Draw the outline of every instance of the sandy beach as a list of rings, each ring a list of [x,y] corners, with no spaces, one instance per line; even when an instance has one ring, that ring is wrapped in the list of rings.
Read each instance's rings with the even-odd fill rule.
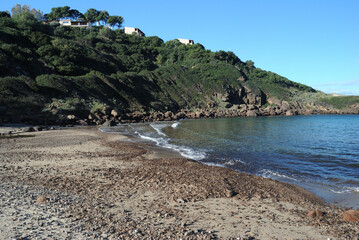
[[[102,133],[96,128],[85,127],[14,134],[0,138],[0,239],[204,239],[359,239],[359,222],[350,222],[342,221],[343,214],[347,209],[327,204],[313,194],[299,187],[215,166],[208,166],[159,149],[150,144],[130,141],[126,136]],[[307,216],[308,212],[317,209],[324,215],[311,218]]]

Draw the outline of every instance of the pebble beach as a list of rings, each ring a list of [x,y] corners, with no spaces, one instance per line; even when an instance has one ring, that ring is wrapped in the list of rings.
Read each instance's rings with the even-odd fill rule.
[[[95,127],[82,127],[57,130],[32,132],[8,134],[0,137],[0,239],[359,239],[359,222],[343,220],[344,213],[350,209],[327,204],[317,196],[297,186],[255,176],[220,167],[210,166],[180,157],[174,153],[166,153],[147,143],[136,142],[123,135],[102,133]]]

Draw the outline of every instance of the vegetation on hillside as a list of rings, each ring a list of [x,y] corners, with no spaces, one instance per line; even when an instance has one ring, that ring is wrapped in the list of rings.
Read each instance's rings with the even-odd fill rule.
[[[134,111],[177,110],[181,108],[205,108],[209,102],[215,102],[214,92],[224,94],[230,90],[241,89],[243,85],[251,86],[264,92],[267,96],[281,100],[291,100],[293,93],[312,93],[316,92],[313,88],[291,81],[274,73],[255,68],[253,61],[242,62],[233,52],[218,51],[214,52],[207,50],[200,44],[186,45],[174,40],[165,42],[158,37],[140,37],[136,35],[126,35],[120,28],[112,29],[107,26],[121,26],[123,18],[119,16],[110,16],[107,11],[99,11],[91,8],[84,14],[67,7],[53,8],[51,12],[44,15],[38,10],[30,10],[29,6],[23,7],[15,6],[12,16],[6,12],[0,12],[0,104],[21,110],[25,105],[28,109],[45,109],[51,103],[58,102],[75,101],[85,109],[100,105],[114,106],[122,111]],[[102,23],[88,28],[77,28],[62,26],[55,21],[45,25],[40,20],[51,20],[64,18]]]

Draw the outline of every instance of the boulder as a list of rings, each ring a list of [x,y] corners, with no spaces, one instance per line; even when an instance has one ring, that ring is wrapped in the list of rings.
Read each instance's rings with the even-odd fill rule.
[[[195,114],[195,118],[202,118],[204,115],[202,111],[197,111]]]
[[[171,111],[167,111],[165,114],[165,118],[170,118],[174,115],[173,114]]]
[[[312,210],[308,212],[307,217],[312,219],[316,218],[315,219],[321,218],[324,214],[325,213],[317,209],[316,210]]]
[[[284,101],[283,100],[281,107],[280,105],[281,110],[286,111],[292,110],[291,109],[291,108],[288,102]]]
[[[75,115],[67,115],[67,119],[69,120],[73,120],[77,118],[76,117]]]
[[[98,118],[94,115],[95,114],[90,113],[88,116],[89,121],[90,120],[94,120]]]
[[[349,210],[345,212],[344,212],[342,220],[345,221],[351,221],[349,222],[359,221],[359,211],[353,210]]]
[[[32,127],[26,127],[21,130],[24,132],[33,132],[36,130]]]
[[[119,116],[118,110],[117,112],[114,108],[111,112],[111,115],[116,118],[117,117]]]
[[[247,110],[246,116],[249,117],[257,117],[258,115],[256,111],[250,110],[248,112]]]
[[[287,111],[286,112],[286,116],[292,116],[296,115],[294,111],[293,110],[289,110]]]
[[[43,129],[43,127],[39,126],[35,126],[34,129],[36,131],[42,131]]]
[[[116,126],[116,124],[114,120],[106,120],[102,125],[103,127],[107,127]]]

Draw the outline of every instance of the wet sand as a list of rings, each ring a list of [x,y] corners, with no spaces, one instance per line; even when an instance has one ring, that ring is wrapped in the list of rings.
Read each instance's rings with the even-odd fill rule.
[[[159,149],[150,144],[126,141],[126,136],[102,133],[95,128],[73,128],[61,130],[22,133],[20,138],[0,138],[0,239],[49,238],[72,239],[265,239],[358,239],[359,223],[341,222],[342,214],[346,209],[325,204],[321,199],[307,191],[295,186],[214,166],[208,166]],[[318,209],[326,213],[323,217],[311,219],[306,216],[311,209]]]

